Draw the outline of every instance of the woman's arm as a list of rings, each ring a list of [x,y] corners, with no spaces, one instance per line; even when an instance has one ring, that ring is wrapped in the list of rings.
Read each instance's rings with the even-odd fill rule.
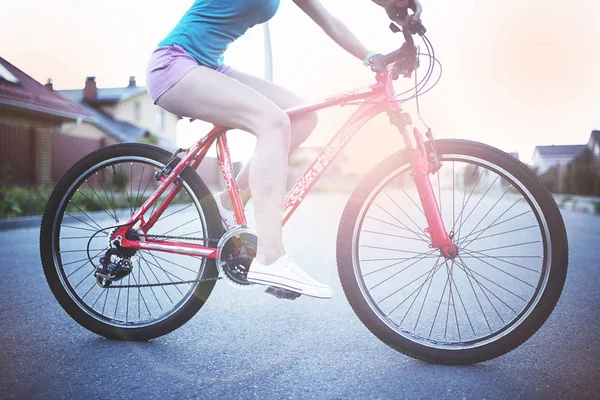
[[[366,48],[346,26],[346,25],[335,17],[317,0],[294,0],[297,6],[301,8],[306,14],[324,30],[326,34],[336,42],[340,46],[360,60],[364,60],[367,56],[369,52]]]

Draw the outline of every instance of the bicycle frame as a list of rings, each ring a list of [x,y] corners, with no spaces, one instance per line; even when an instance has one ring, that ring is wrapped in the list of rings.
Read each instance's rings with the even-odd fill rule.
[[[291,117],[298,116],[337,106],[363,101],[354,113],[336,134],[295,184],[286,197],[282,224],[286,223],[314,185],[358,130],[372,118],[383,112],[387,112],[391,123],[399,129],[407,146],[412,152],[411,167],[429,226],[427,232],[433,237],[431,246],[443,249],[455,249],[444,227],[432,187],[428,177],[434,170],[427,156],[421,134],[415,128],[414,135],[417,145],[413,144],[406,126],[411,124],[409,115],[403,113],[400,105],[396,100],[392,78],[388,72],[377,74],[375,84],[338,94],[317,102],[287,109],[286,113]],[[217,148],[218,162],[222,170],[227,190],[231,198],[236,220],[239,225],[246,225],[246,217],[235,179],[226,136],[228,128],[216,125],[207,135],[192,146],[178,164],[165,176],[160,177],[161,183],[157,189],[126,223],[113,234],[112,238],[119,238],[121,247],[212,258],[216,258],[217,248],[209,247],[191,243],[146,238],[146,240],[131,240],[125,235],[130,228],[139,224],[137,229],[146,234],[158,220],[182,187],[176,181],[181,173],[188,165],[195,169],[199,166],[209,149],[216,140]],[[172,183],[176,184],[146,222],[143,216],[169,188]]]

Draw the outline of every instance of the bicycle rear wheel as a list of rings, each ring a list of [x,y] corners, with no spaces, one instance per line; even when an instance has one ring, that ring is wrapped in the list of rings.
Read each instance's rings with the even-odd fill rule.
[[[99,150],[85,157],[72,167],[57,185],[50,198],[42,220],[40,239],[41,258],[46,278],[55,297],[67,313],[85,328],[108,338],[128,340],[148,340],[171,332],[189,320],[203,305],[213,289],[217,275],[214,260],[159,252],[129,250],[127,257],[132,263],[131,273],[106,288],[100,286],[94,276],[99,260],[109,248],[108,238],[112,232],[132,215],[154,191],[158,185],[154,174],[166,165],[170,157],[169,153],[157,147],[139,144],[119,144]],[[201,238],[197,243],[209,246],[209,238],[218,239],[222,231],[216,206],[210,192],[195,171],[188,167],[181,173],[179,184],[181,189],[149,233],[179,237],[183,241]],[[174,188],[173,183],[144,216],[147,221],[156,208]]]
[[[410,172],[409,153],[403,151],[388,158],[367,175],[353,193],[344,211],[338,233],[337,252],[339,273],[346,296],[361,321],[385,343],[406,354],[429,362],[448,364],[469,364],[497,357],[515,348],[534,334],[549,316],[559,298],[566,277],[568,253],[564,224],[555,202],[530,169],[506,153],[479,143],[454,140],[442,140],[435,143],[443,165],[439,173],[430,177],[445,225],[458,249],[458,257],[448,260],[436,249],[431,249],[426,220]]]

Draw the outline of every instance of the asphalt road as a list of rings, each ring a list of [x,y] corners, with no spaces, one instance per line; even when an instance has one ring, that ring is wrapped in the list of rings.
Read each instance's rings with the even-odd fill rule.
[[[370,333],[356,317],[343,295],[335,265],[335,240],[338,222],[346,197],[317,194],[307,199],[285,229],[286,245],[289,253],[316,278],[330,284],[334,290],[334,299],[327,301],[301,298],[293,302],[275,299],[259,290],[238,291],[222,283],[218,284],[206,305],[192,320],[175,332],[147,343],[126,343],[107,340],[89,332],[70,319],[53,297],[44,278],[39,259],[38,229],[24,229],[0,232],[0,268],[2,279],[0,289],[0,398],[358,398],[414,399],[419,398],[455,399],[540,398],[600,398],[600,274],[599,269],[600,217],[566,211],[564,215],[569,237],[570,255],[569,273],[563,294],[553,314],[536,335],[518,349],[500,358],[473,366],[455,367],[430,365],[407,357],[389,348]]]

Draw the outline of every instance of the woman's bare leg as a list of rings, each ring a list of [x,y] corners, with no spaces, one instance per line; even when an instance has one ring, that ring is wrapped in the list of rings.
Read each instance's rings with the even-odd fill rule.
[[[251,88],[262,94],[282,109],[290,108],[301,104],[305,102],[302,98],[291,91],[267,80],[235,70],[228,76]],[[295,117],[291,119],[291,138],[289,150],[290,155],[308,138],[313,131],[318,121],[316,113]],[[249,173],[252,160],[250,160],[237,175],[236,180],[237,185],[240,190],[240,195],[244,204],[248,202],[251,196],[249,188]],[[220,193],[222,203],[227,209],[232,210],[231,200],[227,191]]]
[[[174,114],[190,117],[252,133],[258,138],[250,167],[247,173],[249,186],[253,197],[258,239],[257,260],[266,266],[285,254],[282,241],[282,226],[283,202],[287,173],[287,161],[290,144],[290,122],[288,117],[277,105],[255,90],[237,81],[211,69],[201,66],[192,70],[157,100],[157,105]]]

